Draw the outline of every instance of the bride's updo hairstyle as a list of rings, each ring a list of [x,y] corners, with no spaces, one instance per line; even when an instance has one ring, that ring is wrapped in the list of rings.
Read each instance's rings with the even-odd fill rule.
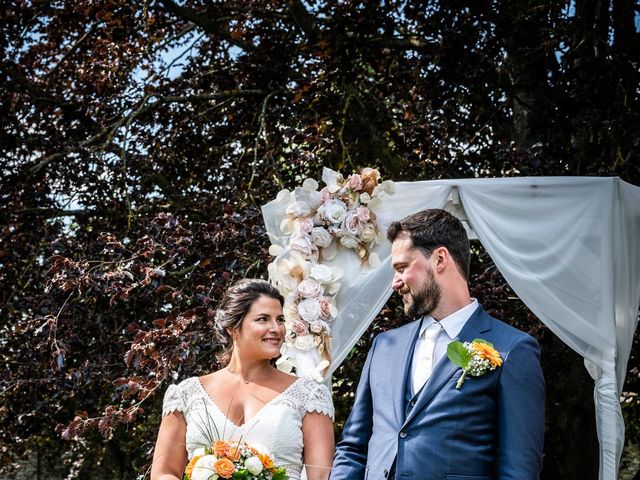
[[[270,297],[278,301],[282,307],[284,304],[284,298],[276,288],[267,281],[260,279],[242,279],[231,286],[224,295],[220,303],[216,312],[215,323],[215,334],[217,342],[222,351],[218,356],[219,361],[222,366],[226,366],[230,360],[233,350],[233,340],[227,329],[234,330],[239,329],[243,320],[246,316],[253,303],[262,296]]]

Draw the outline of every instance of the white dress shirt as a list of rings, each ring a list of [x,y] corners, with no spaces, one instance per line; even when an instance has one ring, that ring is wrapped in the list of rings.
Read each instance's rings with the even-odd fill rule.
[[[477,299],[474,298],[470,304],[460,309],[439,321],[441,328],[435,339],[435,344],[431,366],[432,369],[446,354],[447,345],[457,337],[467,321],[479,306]],[[412,379],[417,378],[415,373],[417,368],[425,368],[425,365],[418,365],[424,357],[423,349],[429,348],[425,340],[425,332],[429,326],[437,321],[430,316],[425,316],[422,323],[419,336],[415,348],[412,361]],[[412,384],[413,394],[418,393]],[[429,371],[427,378],[431,375]]]

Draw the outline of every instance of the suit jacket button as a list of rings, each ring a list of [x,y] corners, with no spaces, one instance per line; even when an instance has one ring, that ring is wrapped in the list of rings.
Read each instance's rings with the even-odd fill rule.
[[[402,431],[399,434],[400,438],[405,438],[407,436],[406,432]]]
[[[412,407],[415,406],[416,401],[415,403],[415,401],[411,401],[410,404]]]

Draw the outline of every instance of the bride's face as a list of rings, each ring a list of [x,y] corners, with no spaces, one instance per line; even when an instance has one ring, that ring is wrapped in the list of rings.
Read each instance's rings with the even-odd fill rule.
[[[265,296],[261,296],[254,301],[236,333],[236,341],[235,348],[237,354],[254,358],[266,359],[277,358],[280,354],[280,349],[286,333],[284,315],[279,301],[273,298]]]

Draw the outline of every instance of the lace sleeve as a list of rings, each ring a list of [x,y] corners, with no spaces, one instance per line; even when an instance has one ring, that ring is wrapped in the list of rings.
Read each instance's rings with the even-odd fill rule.
[[[162,413],[163,417],[175,411],[183,413],[185,409],[184,401],[182,397],[180,388],[176,385],[170,385],[166,390],[163,402]]]
[[[315,412],[329,416],[334,421],[334,407],[329,389],[323,384],[319,384],[314,381],[309,396],[305,406],[306,412]]]

